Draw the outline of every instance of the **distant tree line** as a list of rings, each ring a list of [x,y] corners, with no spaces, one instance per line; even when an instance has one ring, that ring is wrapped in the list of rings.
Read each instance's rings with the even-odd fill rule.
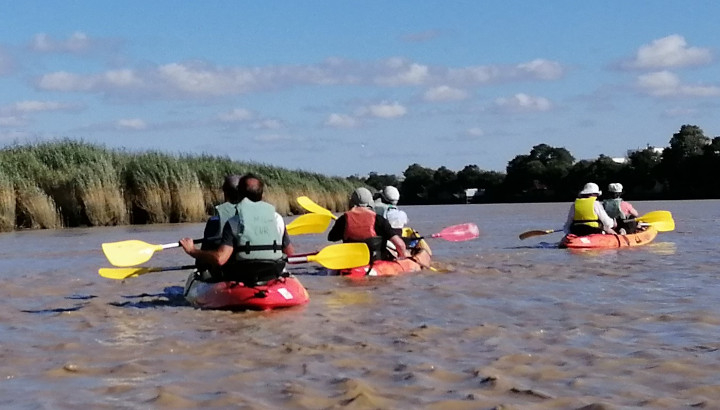
[[[441,204],[466,202],[465,189],[478,188],[477,194],[468,201],[485,203],[506,202],[547,202],[571,200],[586,182],[596,182],[604,191],[609,183],[618,182],[623,183],[626,199],[644,200],[657,199],[701,199],[720,198],[720,135],[713,138],[706,137],[701,129],[694,125],[684,125],[671,138],[668,146],[661,150],[649,146],[644,149],[629,152],[624,162],[620,163],[605,155],[593,160],[576,160],[568,150],[543,144],[535,145],[528,155],[519,155],[509,161],[505,173],[484,170],[476,165],[467,165],[462,170],[455,172],[443,166],[437,169],[426,168],[416,163],[409,166],[401,176],[370,173],[367,178],[352,177],[349,179],[366,184],[378,190],[387,185],[397,186],[401,194],[401,204]]]

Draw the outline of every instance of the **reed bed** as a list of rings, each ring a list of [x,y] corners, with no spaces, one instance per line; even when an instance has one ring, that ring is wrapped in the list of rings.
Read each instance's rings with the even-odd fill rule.
[[[304,213],[295,200],[296,196],[305,195],[333,211],[341,211],[347,208],[347,197],[355,187],[349,180],[303,171],[295,171],[263,164],[233,161],[226,157],[180,155],[176,156],[153,151],[136,153],[120,150],[110,150],[94,144],[66,139],[51,142],[11,146],[0,150],[0,232],[26,228],[54,228],[78,226],[104,226],[154,223],[201,222],[214,212],[213,207],[224,201],[221,185],[226,175],[253,172],[266,182],[266,201],[271,202],[282,215]]]

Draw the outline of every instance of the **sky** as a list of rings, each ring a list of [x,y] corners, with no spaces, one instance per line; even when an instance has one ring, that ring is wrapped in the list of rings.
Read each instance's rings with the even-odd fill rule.
[[[504,172],[509,161],[542,143],[567,149],[577,159],[625,156],[628,149],[665,146],[683,124],[698,125],[708,137],[720,136],[719,0],[668,1],[536,1],[502,0],[226,1],[152,0],[0,1],[0,147],[68,138],[131,151],[157,150],[171,154],[214,155],[337,176],[366,175],[371,172],[399,175],[413,163],[434,169],[444,166],[457,172],[467,165]]]

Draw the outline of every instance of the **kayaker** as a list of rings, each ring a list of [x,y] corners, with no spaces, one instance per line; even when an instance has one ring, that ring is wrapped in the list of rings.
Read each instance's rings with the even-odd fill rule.
[[[570,208],[564,228],[566,234],[573,234],[582,236],[599,233],[606,233],[615,234],[614,227],[615,221],[608,216],[602,204],[597,199],[601,192],[597,184],[590,182],[585,185],[578,195],[578,197]]]
[[[603,201],[603,206],[608,215],[616,221],[616,229],[619,234],[633,233],[637,230],[638,222],[635,220],[639,215],[638,211],[628,202],[623,200],[621,197],[623,190],[622,184],[618,183],[611,183],[608,187],[609,198],[608,198]]]
[[[385,244],[388,240],[394,245],[398,255],[406,256],[406,247],[404,241],[393,229],[385,218],[374,211],[372,194],[368,189],[361,187],[352,192],[350,199],[351,209],[338,218],[328,234],[328,241],[359,242],[366,242],[370,250],[372,260],[383,259],[395,259],[386,250]]]
[[[393,229],[395,230],[396,234],[401,235],[403,227],[407,224],[408,220],[407,214],[403,211],[399,210],[397,206],[400,196],[398,189],[393,186],[386,186],[375,200],[373,207],[376,213],[387,219]]]
[[[222,235],[222,230],[225,224],[230,218],[238,213],[238,205],[241,199],[239,194],[238,187],[241,177],[240,175],[227,175],[224,180],[222,187],[225,202],[215,206],[215,214],[206,222],[201,249],[215,249],[219,246]]]
[[[254,174],[247,174],[240,178],[238,185],[238,193],[240,201],[237,205],[237,214],[231,217],[223,227],[220,243],[217,249],[196,249],[191,238],[180,239],[180,244],[188,255],[192,256],[198,262],[210,265],[210,281],[238,281],[249,285],[279,277],[283,272],[285,265],[284,255],[292,255],[294,251],[283,220],[272,205],[263,201],[264,183]]]

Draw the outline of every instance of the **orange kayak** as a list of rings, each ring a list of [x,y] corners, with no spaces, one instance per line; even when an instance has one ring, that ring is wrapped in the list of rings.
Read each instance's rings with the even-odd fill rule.
[[[372,262],[372,264],[348,269],[330,271],[331,274],[336,274],[353,278],[359,278],[367,276],[394,276],[411,272],[417,272],[423,269],[430,267],[432,252],[426,241],[420,237],[419,233],[410,228],[405,226],[401,235],[405,238],[420,238],[416,241],[411,243],[412,257],[391,261],[381,260]]]
[[[622,235],[616,234],[595,234],[584,236],[578,236],[571,234],[566,235],[559,243],[559,248],[582,249],[604,249],[615,248],[634,247],[644,245],[653,241],[657,235],[658,231],[652,226],[648,226],[647,229],[631,234]]]
[[[186,299],[195,307],[206,309],[251,310],[267,310],[301,305],[309,302],[309,294],[297,278],[291,275],[285,276],[252,286],[247,286],[240,282],[221,282],[211,283],[202,281],[196,278],[193,272],[186,282],[184,295]]]
[[[333,273],[352,278],[361,278],[367,276],[394,276],[411,272],[417,272],[430,266],[431,258],[431,254],[424,249],[419,249],[412,257],[393,261],[379,260],[370,265],[335,271]]]

